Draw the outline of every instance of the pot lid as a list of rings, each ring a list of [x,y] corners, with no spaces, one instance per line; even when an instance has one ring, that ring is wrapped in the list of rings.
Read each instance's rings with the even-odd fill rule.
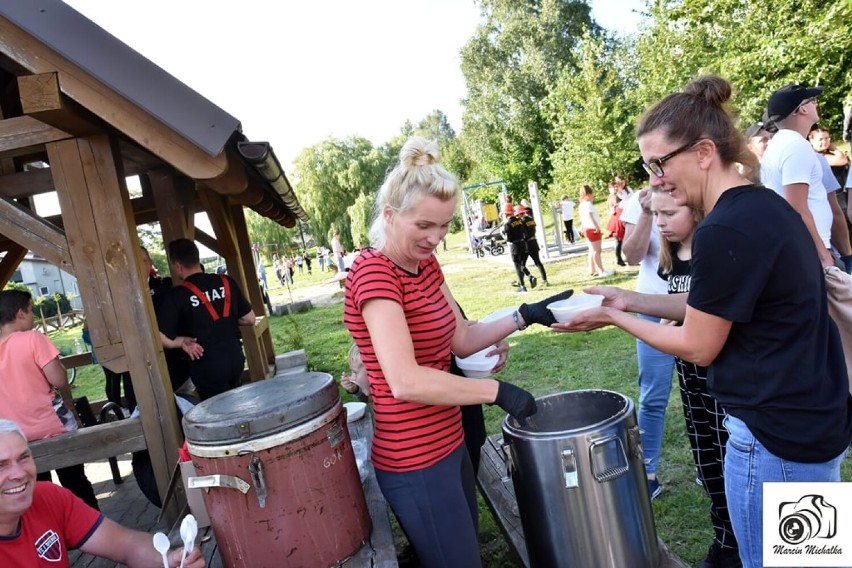
[[[319,372],[307,372],[268,379],[236,388],[206,400],[197,405],[184,416],[183,423],[186,438],[190,443],[207,445],[226,444],[262,438],[302,424],[330,409],[339,399],[338,390],[331,374]]]

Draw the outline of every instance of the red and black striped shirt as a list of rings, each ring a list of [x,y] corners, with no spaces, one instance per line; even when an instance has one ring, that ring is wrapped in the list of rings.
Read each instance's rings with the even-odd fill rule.
[[[378,470],[405,472],[426,468],[446,457],[463,442],[459,406],[436,406],[402,401],[394,398],[377,360],[368,331],[361,313],[364,303],[373,299],[385,299],[399,303],[403,308],[414,348],[416,361],[419,365],[447,372],[450,366],[452,339],[456,323],[454,314],[441,289],[444,278],[435,256],[420,262],[418,274],[413,274],[399,267],[379,251],[367,248],[355,260],[347,276],[344,310],[344,322],[360,351],[362,360],[369,377],[375,417],[375,432],[371,459]]]

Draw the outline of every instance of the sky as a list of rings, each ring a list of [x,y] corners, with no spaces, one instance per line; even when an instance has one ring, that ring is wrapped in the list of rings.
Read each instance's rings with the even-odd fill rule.
[[[295,156],[304,148],[331,137],[363,136],[378,146],[398,134],[405,121],[418,122],[434,110],[443,110],[455,131],[461,131],[462,100],[467,91],[460,69],[460,49],[473,34],[479,20],[478,8],[468,0],[433,0],[427,2],[406,0],[65,0],[69,5],[241,121],[243,132],[251,141],[269,141],[288,174]],[[636,29],[643,0],[592,0],[593,15],[600,25],[620,33],[631,33]]]

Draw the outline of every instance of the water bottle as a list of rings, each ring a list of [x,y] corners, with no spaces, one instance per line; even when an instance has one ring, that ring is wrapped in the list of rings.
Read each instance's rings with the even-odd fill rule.
[[[83,353],[83,348],[81,342],[79,338],[75,338],[74,344],[75,350],[76,353],[79,354]]]

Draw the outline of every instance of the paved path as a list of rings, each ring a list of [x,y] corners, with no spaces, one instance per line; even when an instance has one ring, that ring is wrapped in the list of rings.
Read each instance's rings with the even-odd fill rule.
[[[107,517],[125,526],[151,533],[158,531],[167,532],[168,526],[164,520],[158,525],[156,520],[161,510],[149,502],[138,487],[131,470],[131,454],[118,457],[119,468],[124,482],[118,485],[114,485],[107,459],[85,465],[86,474],[93,485],[102,513]],[[72,568],[111,568],[122,565],[96,558],[73,550],[69,556]]]

